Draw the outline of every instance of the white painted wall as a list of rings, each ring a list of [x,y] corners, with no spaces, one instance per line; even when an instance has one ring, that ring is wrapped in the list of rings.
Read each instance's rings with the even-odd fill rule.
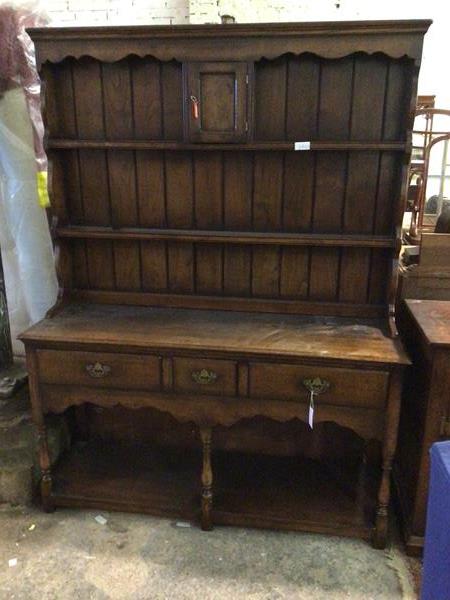
[[[50,16],[52,25],[68,25],[148,24],[218,23],[222,14],[234,15],[238,22],[336,20],[431,18],[435,21],[425,39],[424,56],[419,85],[419,94],[437,94],[437,106],[450,108],[450,84],[449,67],[446,61],[450,59],[448,39],[450,32],[450,8],[446,0],[251,0],[42,0],[42,5]]]

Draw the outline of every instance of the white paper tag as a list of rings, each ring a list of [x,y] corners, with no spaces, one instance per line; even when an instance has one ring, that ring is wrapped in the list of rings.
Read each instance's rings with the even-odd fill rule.
[[[186,528],[190,528],[191,526],[191,524],[189,522],[179,521],[175,523],[176,528],[177,527]]]
[[[310,395],[310,402],[308,416],[308,423],[311,429],[313,429],[314,417],[314,394],[311,390]]]
[[[17,566],[17,558],[11,558],[10,560],[9,558],[8,565],[9,567],[13,567]]]
[[[100,524],[103,525],[105,525],[107,523],[107,519],[101,515],[97,515],[95,518],[95,521]]]
[[[310,150],[311,145],[310,141],[301,141],[297,142],[294,142],[294,150],[297,151],[303,151]]]

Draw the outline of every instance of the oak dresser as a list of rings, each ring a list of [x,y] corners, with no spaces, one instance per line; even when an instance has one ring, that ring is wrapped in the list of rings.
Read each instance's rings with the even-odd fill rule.
[[[199,519],[204,530],[216,523],[286,528],[361,536],[381,547],[386,546],[391,466],[396,447],[402,376],[408,361],[396,334],[393,310],[401,218],[423,37],[429,21],[361,22],[203,26],[31,29],[44,86],[47,149],[52,166],[51,187],[54,238],[61,286],[59,301],[49,315],[22,335],[28,360],[34,419],[39,430],[42,502],[47,511],[59,505],[132,510]],[[127,446],[98,444],[89,438],[88,426],[69,454],[51,467],[44,416],[65,411],[69,419],[84,405],[137,411],[153,408],[198,431],[198,453],[151,448],[151,438]],[[321,464],[298,457],[250,457],[230,452],[215,453],[214,433],[262,417],[277,423],[298,423],[301,436],[312,446],[319,430],[344,431],[364,448],[357,462],[331,455]]]

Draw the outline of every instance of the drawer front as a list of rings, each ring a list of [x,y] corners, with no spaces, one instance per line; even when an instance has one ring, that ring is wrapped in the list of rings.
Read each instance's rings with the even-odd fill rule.
[[[386,400],[389,372],[327,367],[311,365],[261,364],[250,364],[250,397],[268,398],[307,402],[310,394],[303,381],[319,379],[324,381],[325,390],[315,397],[316,402],[333,405],[379,408],[384,406]]]
[[[236,363],[231,361],[188,358],[174,358],[173,368],[174,380],[174,391],[179,392],[191,392],[208,395],[232,396],[236,395],[236,385],[237,379],[236,375],[237,367]]]
[[[160,388],[160,362],[158,357],[145,355],[88,352],[49,350],[41,350],[37,351],[40,382],[51,384],[80,385],[126,389],[156,390]]]

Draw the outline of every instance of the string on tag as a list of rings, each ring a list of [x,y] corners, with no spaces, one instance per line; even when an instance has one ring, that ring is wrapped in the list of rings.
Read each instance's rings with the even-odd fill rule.
[[[313,429],[314,417],[314,392],[312,389],[310,393],[309,413],[308,414],[308,423],[311,429]]]

